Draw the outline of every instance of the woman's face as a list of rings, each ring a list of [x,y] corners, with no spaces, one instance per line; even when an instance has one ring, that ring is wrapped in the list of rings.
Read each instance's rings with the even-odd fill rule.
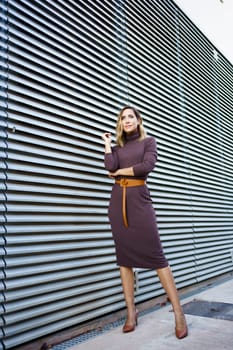
[[[139,122],[133,110],[134,109],[128,108],[124,110],[121,116],[121,124],[125,133],[129,134],[135,132],[137,129],[137,125],[138,127]]]

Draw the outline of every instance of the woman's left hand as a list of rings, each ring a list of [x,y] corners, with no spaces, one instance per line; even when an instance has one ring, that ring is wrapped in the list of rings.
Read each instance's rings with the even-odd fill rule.
[[[127,167],[129,168],[124,168],[118,169],[114,172],[109,172],[108,176],[111,178],[114,178],[118,176],[134,176],[134,172],[133,167]]]
[[[113,179],[118,176],[120,175],[119,172],[120,169],[116,170],[118,171],[113,172],[109,172],[108,176]]]

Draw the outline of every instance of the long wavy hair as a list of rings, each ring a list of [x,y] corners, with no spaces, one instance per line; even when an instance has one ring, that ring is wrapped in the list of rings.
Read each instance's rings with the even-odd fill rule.
[[[124,146],[126,139],[126,134],[123,129],[121,120],[123,112],[127,109],[132,109],[136,117],[139,122],[138,127],[139,136],[139,140],[143,140],[146,136],[146,132],[143,126],[143,123],[142,118],[140,113],[136,108],[129,105],[125,105],[120,111],[118,115],[117,123],[116,128],[116,144],[122,147]]]

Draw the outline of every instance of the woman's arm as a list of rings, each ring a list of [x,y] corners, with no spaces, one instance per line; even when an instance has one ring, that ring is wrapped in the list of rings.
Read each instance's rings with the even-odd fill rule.
[[[102,136],[103,141],[104,139],[105,145],[105,154],[112,153],[111,144],[111,133],[104,133]]]
[[[133,168],[134,176],[145,176],[149,174],[153,169],[157,160],[157,148],[156,141],[154,137],[148,137],[145,141],[145,147],[143,161],[139,163],[134,165]]]
[[[105,154],[104,161],[105,167],[108,171],[112,171],[113,172],[117,170],[119,166],[118,163],[118,158],[116,152],[114,152],[114,147],[112,150],[111,143],[111,133],[104,133],[102,136],[103,141],[104,139],[105,145]]]
[[[125,168],[119,169],[114,172],[109,172],[109,177],[114,178],[118,176],[134,176],[134,172],[133,167],[127,167],[129,168]]]
[[[144,156],[142,162],[136,164],[130,167],[126,168],[119,169],[115,168],[114,170],[112,169],[107,169],[111,172],[109,172],[109,177],[114,178],[118,176],[139,176],[137,177],[145,176],[151,172],[155,166],[155,165],[157,158],[157,149],[156,140],[152,137],[146,139],[145,142],[145,151]]]

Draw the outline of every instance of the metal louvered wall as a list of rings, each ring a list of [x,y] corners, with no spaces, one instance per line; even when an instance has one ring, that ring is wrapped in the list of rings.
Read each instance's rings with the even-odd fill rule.
[[[148,182],[158,216],[159,228],[165,251],[174,272],[178,287],[183,287],[233,270],[230,252],[233,248],[233,211],[232,86],[233,70],[231,65],[177,7],[173,1],[148,0],[134,1],[114,0],[110,1],[54,0],[1,0],[1,151],[1,187],[2,209],[1,213],[2,275],[1,292],[2,300],[0,349],[8,349],[119,309],[124,306],[119,275],[115,262],[114,248],[107,216],[107,209],[112,181],[106,175],[103,165],[103,146],[100,136],[104,130],[114,132],[117,111],[127,102],[141,109],[148,134],[155,136],[158,143],[159,161]],[[154,271],[140,271],[140,288],[136,298],[138,302],[149,299],[163,293]]]

